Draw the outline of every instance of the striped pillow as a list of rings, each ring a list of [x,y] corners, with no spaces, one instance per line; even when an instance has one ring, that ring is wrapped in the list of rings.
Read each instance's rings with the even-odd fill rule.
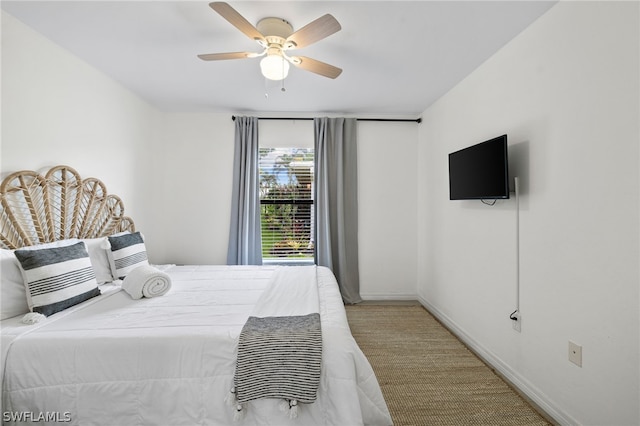
[[[144,241],[139,231],[134,233],[129,233],[119,234],[108,237],[111,248],[109,255],[113,276],[117,279],[123,279],[136,267],[149,264],[146,251],[146,247]]]
[[[19,249],[14,252],[20,264],[26,287],[27,302],[30,310],[48,316],[96,296],[100,295],[95,275],[85,244],[81,241],[71,245],[59,247]]]

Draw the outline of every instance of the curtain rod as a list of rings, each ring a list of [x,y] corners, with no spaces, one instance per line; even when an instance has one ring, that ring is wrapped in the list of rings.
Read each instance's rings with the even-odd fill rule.
[[[365,121],[388,122],[412,122],[421,123],[422,118],[412,119],[394,119],[386,118],[388,119],[382,118],[356,118],[357,121]],[[307,117],[258,117],[259,120],[313,120],[313,118]],[[232,115],[232,120],[236,120],[236,116]]]

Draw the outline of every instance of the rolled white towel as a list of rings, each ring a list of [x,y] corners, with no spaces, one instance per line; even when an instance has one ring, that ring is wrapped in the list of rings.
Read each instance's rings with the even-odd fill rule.
[[[164,295],[171,289],[171,279],[168,274],[150,265],[142,265],[131,271],[124,279],[122,283],[122,288],[134,299],[139,299],[143,297],[149,298]]]

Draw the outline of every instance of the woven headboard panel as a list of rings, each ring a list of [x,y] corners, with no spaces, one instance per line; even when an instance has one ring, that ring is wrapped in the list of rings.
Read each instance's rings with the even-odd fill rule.
[[[96,178],[81,178],[77,171],[70,167],[61,165],[51,168],[44,176],[34,171],[20,171],[7,176],[0,185],[0,247],[12,249],[70,238],[94,238],[124,231],[136,231],[132,219],[124,215],[124,205],[119,197],[108,194],[105,185]]]

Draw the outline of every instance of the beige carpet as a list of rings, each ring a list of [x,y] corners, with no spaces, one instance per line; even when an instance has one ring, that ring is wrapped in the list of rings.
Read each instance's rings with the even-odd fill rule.
[[[548,422],[422,307],[418,305],[365,305],[346,306],[348,319],[353,335],[374,369],[395,425],[548,425]]]

